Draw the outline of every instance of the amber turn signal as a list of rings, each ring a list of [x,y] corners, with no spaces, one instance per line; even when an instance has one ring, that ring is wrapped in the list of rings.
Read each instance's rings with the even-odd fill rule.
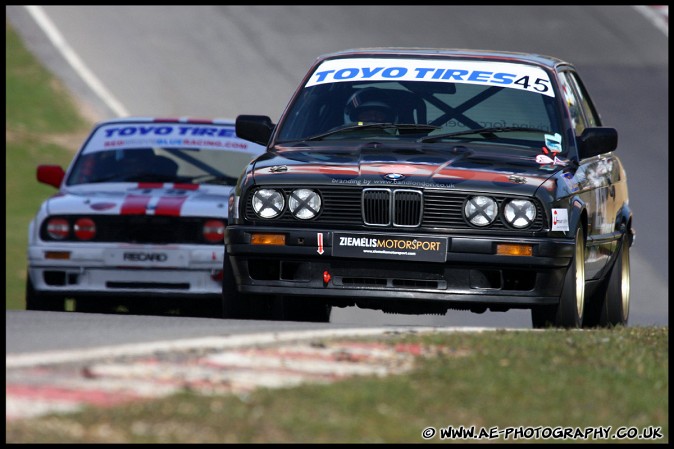
[[[532,256],[533,252],[533,246],[524,244],[497,244],[496,255],[522,256]]]
[[[45,254],[45,259],[70,260],[70,252],[68,251],[45,251],[44,256]]]
[[[269,234],[255,233],[251,235],[251,244],[256,245],[285,245],[285,234]]]

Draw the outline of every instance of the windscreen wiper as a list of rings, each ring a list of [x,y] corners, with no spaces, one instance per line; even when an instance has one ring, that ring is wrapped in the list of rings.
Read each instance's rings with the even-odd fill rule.
[[[222,174],[223,175],[213,175],[207,174],[193,177],[188,181],[195,184],[207,184],[230,185],[235,185],[238,179],[237,178]]]
[[[424,124],[411,124],[389,123],[368,123],[366,124],[353,124],[342,127],[320,134],[303,139],[303,141],[314,141],[321,140],[326,137],[346,131],[362,130],[367,129],[385,129],[408,130],[419,130],[421,131],[439,129],[439,126]]]
[[[423,143],[433,142],[441,139],[474,134],[479,134],[488,138],[496,138],[495,133],[506,132],[524,132],[547,133],[551,131],[537,128],[523,127],[487,127],[485,128],[472,129],[435,135],[427,136],[421,138],[417,141]]]

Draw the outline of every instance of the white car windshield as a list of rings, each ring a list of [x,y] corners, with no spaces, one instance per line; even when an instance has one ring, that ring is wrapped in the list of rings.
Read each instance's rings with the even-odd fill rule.
[[[261,147],[236,137],[232,126],[222,127],[211,125],[188,125],[180,123],[126,123],[96,128],[74,161],[66,185],[109,182],[161,182],[234,185],[243,167],[255,156],[263,151]]]

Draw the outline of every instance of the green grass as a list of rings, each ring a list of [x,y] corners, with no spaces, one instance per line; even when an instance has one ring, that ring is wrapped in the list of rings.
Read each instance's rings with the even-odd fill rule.
[[[36,182],[36,167],[40,164],[58,164],[66,168],[91,125],[80,116],[75,103],[58,81],[46,71],[24,47],[16,34],[6,22],[6,309],[25,309],[24,299],[27,261],[26,257],[29,223],[43,200],[56,192],[55,188]]]
[[[55,415],[7,424],[6,442],[13,443],[308,443],[422,443],[421,431],[427,427],[468,426],[487,429],[563,427],[572,430],[611,426],[612,433],[623,427],[642,429],[659,426],[663,439],[642,441],[646,443],[664,443],[668,441],[668,328],[617,328],[612,330],[523,332],[498,331],[480,334],[440,334],[384,338],[388,341],[422,342],[426,346],[438,349],[434,358],[418,359],[413,372],[385,378],[361,377],[329,385],[311,385],[279,390],[259,390],[247,396],[221,395],[207,397],[187,392],[164,399],[105,409],[91,409],[71,415]],[[637,442],[637,440],[590,439],[586,440],[546,440],[550,442]],[[502,442],[533,442],[501,438]],[[435,436],[431,442],[451,442]]]

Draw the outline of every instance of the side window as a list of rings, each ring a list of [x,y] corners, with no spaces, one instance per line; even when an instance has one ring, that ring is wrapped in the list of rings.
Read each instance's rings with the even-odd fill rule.
[[[582,106],[576,95],[576,92],[572,86],[573,79],[568,72],[561,72],[558,74],[562,90],[562,94],[566,103],[575,132],[576,135],[581,135],[586,126],[582,111]]]
[[[573,72],[568,72],[568,77],[577,94],[586,119],[588,127],[593,127],[600,126],[601,122],[590,99],[590,98],[585,89],[577,74]]]

